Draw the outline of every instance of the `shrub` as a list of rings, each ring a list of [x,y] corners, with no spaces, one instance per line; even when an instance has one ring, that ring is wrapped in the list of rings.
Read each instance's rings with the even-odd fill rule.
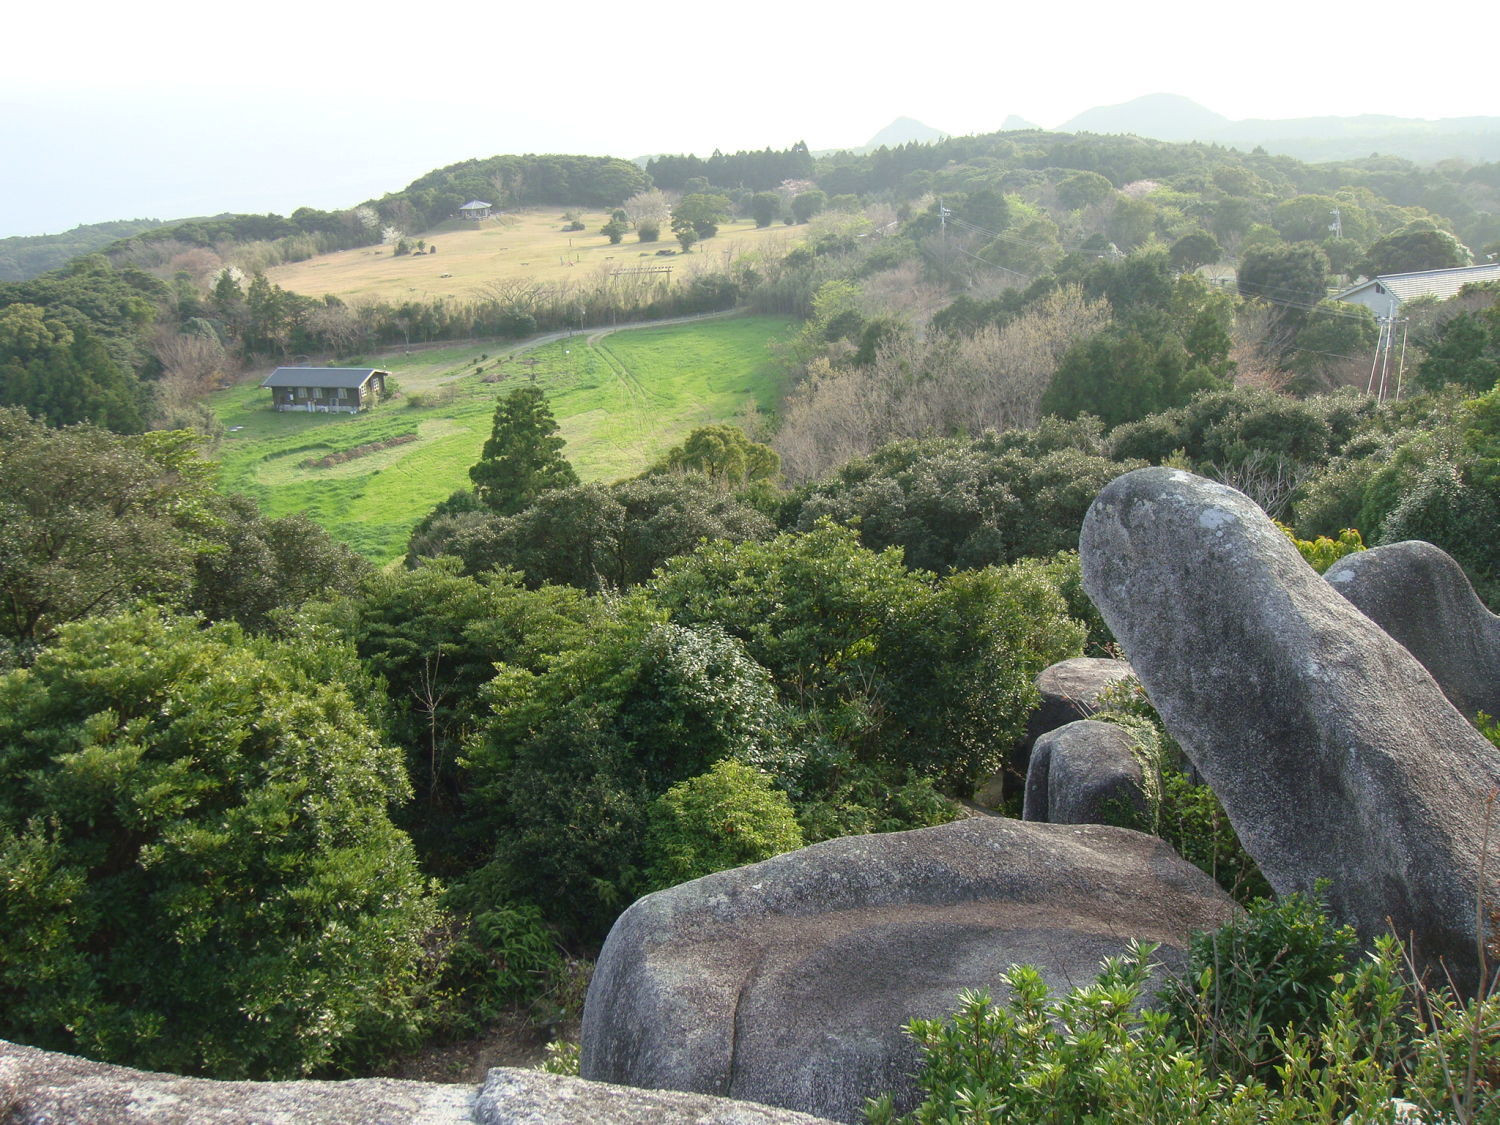
[[[957,1011],[947,1020],[913,1020],[906,1029],[923,1051],[923,1067],[916,1080],[926,1099],[912,1114],[898,1120],[915,1125],[1020,1122],[1054,1125],[1115,1120],[1178,1122],[1200,1120],[1219,1085],[1195,1058],[1182,1058],[1161,1013],[1143,1012],[1139,1021],[1131,1015],[1150,976],[1152,946],[1135,946],[1127,957],[1106,960],[1098,979],[1055,1000],[1035,967],[1017,966],[999,978],[1008,995],[998,1006],[985,991],[961,994]],[[871,1103],[866,1113],[872,1125],[890,1125],[897,1120],[888,1097]],[[1140,1112],[1148,1100],[1157,1103],[1150,1117]]]
[[[943,579],[906,568],[896,548],[877,553],[861,547],[854,532],[823,520],[806,533],[786,533],[769,542],[715,543],[668,563],[652,586],[656,597],[682,624],[715,623],[743,642],[750,656],[767,669],[799,716],[796,742],[810,769],[836,773],[852,762],[870,766],[891,780],[909,772],[955,791],[970,791],[979,778],[995,771],[1023,727],[1037,696],[1033,680],[1046,665],[1079,653],[1085,629],[1067,618],[1063,601],[1046,576],[1030,565],[960,572]]]
[[[464,922],[460,934],[449,949],[440,988],[455,995],[458,1000],[449,1018],[452,1030],[474,1034],[498,1019],[508,1010],[535,1002],[565,974],[567,963],[552,931],[546,925],[538,908],[529,904],[502,905],[482,912]]]
[[[1353,927],[1335,925],[1317,899],[1294,893],[1281,900],[1262,899],[1252,904],[1248,914],[1213,932],[1192,937],[1186,976],[1164,992],[1164,1008],[1181,1040],[1194,1043],[1201,1057],[1216,1071],[1239,1081],[1254,1077],[1274,1085],[1278,1077],[1274,1068],[1283,1060],[1272,1038],[1291,1030],[1301,1037],[1313,1033],[1324,1019],[1330,1001],[1353,966],[1360,946]]]
[[[1346,555],[1366,549],[1359,532],[1352,528],[1344,528],[1335,539],[1327,536],[1319,536],[1312,540],[1300,540],[1292,530],[1284,525],[1278,524],[1308,564],[1319,573],[1324,573],[1337,561]]]
[[[1037,969],[1019,965],[999,978],[1009,994],[997,1005],[984,993],[965,993],[948,1020],[914,1020],[906,1028],[923,1050],[923,1067],[916,1080],[925,1098],[910,1116],[897,1119],[890,1095],[867,1103],[871,1125],[985,1125],[1011,1121],[1052,1125],[1092,1122],[1174,1125],[1188,1120],[1240,1125],[1262,1122],[1491,1122],[1500,1108],[1492,1080],[1500,1061],[1494,999],[1463,1003],[1413,984],[1398,941],[1379,938],[1370,956],[1356,963],[1342,929],[1331,925],[1314,903],[1301,897],[1283,904],[1266,904],[1203,943],[1234,958],[1222,993],[1209,995],[1224,964],[1197,953],[1188,980],[1176,986],[1196,999],[1174,1013],[1141,1006],[1151,977],[1150,947],[1133,946],[1126,956],[1105,961],[1097,981],[1053,998]],[[1247,1069],[1244,1050],[1252,1050],[1259,1065]]]
[[[653,889],[670,886],[725,869],[753,863],[803,846],[804,839],[787,795],[774,788],[770,776],[739,761],[728,759],[716,763],[708,772],[672,786],[653,805],[647,830],[646,855],[648,864],[647,883]]]
[[[398,753],[385,747],[332,672],[342,655],[246,638],[239,629],[138,612],[68,627],[31,669],[0,678],[0,867],[7,874],[0,906],[0,1036],[137,1067],[230,1078],[288,1076],[353,1064],[407,1040],[416,1029],[423,938],[438,920],[406,837],[392,826],[385,809],[411,794]]]
[[[1102,695],[1094,719],[1124,725],[1130,732],[1133,752],[1141,762],[1147,783],[1145,815],[1132,806],[1120,807],[1111,823],[1160,836],[1186,859],[1215,879],[1224,890],[1243,904],[1271,895],[1271,888],[1239,840],[1215,794],[1208,786],[1195,782],[1184,770],[1187,760],[1178,743],[1169,735],[1136,677],[1130,676],[1108,687]]]
[[[953,821],[959,815],[956,805],[937,791],[930,778],[919,777],[910,772],[893,778],[875,769],[832,757],[818,759],[819,772],[808,771],[803,777],[805,791],[797,803],[797,816],[808,843],[840,837],[935,826]]]

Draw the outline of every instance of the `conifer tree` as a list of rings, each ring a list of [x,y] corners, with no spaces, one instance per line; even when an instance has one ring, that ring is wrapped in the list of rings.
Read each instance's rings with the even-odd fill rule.
[[[491,509],[503,515],[516,514],[544,491],[579,484],[576,474],[562,453],[565,442],[558,434],[559,428],[540,388],[529,386],[519,388],[500,398],[497,404],[491,434],[482,451],[482,459],[470,469],[470,476],[482,501]]]

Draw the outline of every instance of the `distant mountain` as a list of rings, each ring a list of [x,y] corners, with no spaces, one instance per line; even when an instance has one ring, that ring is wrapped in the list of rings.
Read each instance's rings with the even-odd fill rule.
[[[1121,104],[1094,108],[1082,113],[1060,126],[1059,131],[1072,133],[1085,132],[1104,134],[1126,133],[1170,141],[1200,140],[1230,124],[1229,119],[1211,111],[1184,97],[1170,94],[1151,94]]]
[[[1040,131],[1043,127],[1033,122],[1014,114],[1010,114],[1005,119],[1000,128],[1000,132],[1023,131]]]
[[[1087,110],[1058,127],[1061,132],[1106,134],[1125,133],[1172,142],[1196,141],[1221,144],[1245,150],[1257,147],[1310,162],[1356,159],[1378,153],[1426,163],[1453,158],[1479,162],[1500,160],[1500,117],[1473,117],[1427,120],[1378,115],[1284,119],[1252,119],[1233,121],[1177,94],[1151,94],[1124,103]]]
[[[19,281],[29,279],[59,267],[73,258],[99,250],[118,240],[167,224],[155,219],[137,219],[105,222],[79,226],[60,234],[0,238],[0,281]]]
[[[912,142],[929,143],[945,139],[949,134],[908,117],[899,117],[878,132],[856,151],[863,152],[871,152],[883,146],[892,148]]]

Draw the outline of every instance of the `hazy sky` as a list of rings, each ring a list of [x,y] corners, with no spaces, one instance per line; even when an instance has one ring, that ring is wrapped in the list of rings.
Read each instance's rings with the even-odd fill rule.
[[[1493,75],[1451,19],[1414,18],[1409,6],[1377,0],[1358,6],[1272,0],[1253,5],[1111,2],[870,6],[765,0],[758,3],[670,0],[654,4],[329,4],[314,0],[267,0],[242,7],[155,0],[136,5],[77,0],[25,4],[5,18],[7,49],[0,67],[0,235],[53,232],[104,219],[347,206],[400,187],[434,166],[502,152],[565,151],[633,156],[650,152],[782,147],[802,138],[815,149],[858,145],[899,115],[957,134],[994,131],[1010,113],[1052,128],[1083,110],[1157,92],[1181,93],[1232,119],[1378,113],[1427,118],[1500,113]]]

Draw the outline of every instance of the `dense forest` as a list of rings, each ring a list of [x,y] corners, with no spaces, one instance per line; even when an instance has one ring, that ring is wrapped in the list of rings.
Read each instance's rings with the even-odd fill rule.
[[[0,237],[0,281],[22,281],[58,268],[77,257],[94,252],[128,237],[167,224],[155,219],[137,219],[82,225],[58,235]]]
[[[347,214],[223,219],[145,232],[38,278],[0,286],[0,826],[0,1036],[146,1067],[231,1077],[368,1072],[398,1051],[472,1034],[517,1008],[547,1026],[577,1004],[579,973],[619,912],[641,893],[822,839],[943,823],[997,773],[1013,815],[1019,782],[1012,759],[1046,665],[1113,643],[1079,583],[1078,525],[1099,487],[1130,467],[1169,463],[1237,486],[1282,522],[1310,557],[1415,537],[1447,549],[1491,603],[1500,591],[1500,286],[1480,286],[1406,311],[1406,353],[1381,394],[1377,326],[1366,310],[1325,300],[1332,283],[1375,272],[1460,265],[1500,250],[1500,173],[1496,166],[1423,168],[1380,158],[1326,167],[1198,145],[1022,132],[810,160],[805,149],[634,165],[559,157],[501,157],[452,166]],[[378,571],[300,516],[273,520],[216,487],[201,393],[248,360],[344,355],[391,340],[525,335],[562,322],[740,306],[796,314],[784,407],[762,433],[707,426],[634,479],[578,484],[542,393],[526,387],[502,396],[468,488],[441,503],[412,533],[405,566]],[[360,307],[288,293],[231,265],[247,246],[332,246],[401,222],[414,234],[469,198],[621,207],[671,184],[678,218],[695,200],[809,228],[796,250],[718,263],[670,293],[579,295]],[[1153,826],[1244,900],[1265,888],[1206,790],[1178,772],[1157,796]],[[1118,719],[1161,749],[1165,736],[1142,701]]]

